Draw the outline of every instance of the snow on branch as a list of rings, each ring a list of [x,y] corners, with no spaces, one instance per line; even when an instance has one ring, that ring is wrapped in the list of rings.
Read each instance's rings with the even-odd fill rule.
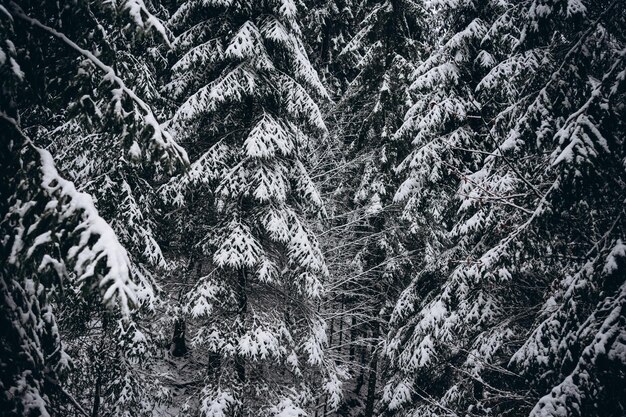
[[[148,11],[143,0],[126,0],[123,5],[123,9],[128,11],[128,12],[138,26],[143,29],[153,29],[162,37],[166,44],[170,47],[172,46],[166,29],[161,21]]]
[[[142,301],[138,295],[140,288],[132,279],[130,270],[131,264],[127,253],[120,243],[113,230],[99,214],[90,195],[77,191],[73,183],[61,177],[56,168],[52,156],[46,150],[36,147],[23,133],[15,120],[0,112],[0,117],[23,139],[27,150],[24,155],[33,152],[34,163],[39,172],[30,174],[28,180],[36,176],[40,182],[32,195],[24,201],[24,196],[20,195],[15,196],[15,203],[7,216],[17,215],[19,219],[19,225],[14,228],[15,234],[8,261],[17,267],[28,261],[38,261],[32,259],[38,246],[52,243],[57,239],[63,243],[72,242],[72,246],[66,252],[60,251],[60,259],[53,259],[50,253],[44,254],[38,267],[39,272],[50,266],[59,274],[64,274],[67,266],[71,268],[80,287],[95,286],[102,292],[102,301],[106,304],[118,307],[124,316],[128,316],[132,308]],[[38,208],[37,202],[43,198],[47,201],[41,213],[28,212]],[[29,225],[26,216],[35,214],[35,222]],[[25,245],[32,240],[32,245]],[[38,233],[37,238],[31,238]]]
[[[128,88],[122,79],[118,76],[113,68],[105,64],[91,52],[79,46],[60,32],[42,23],[38,20],[25,14],[24,12],[16,3],[12,2],[10,7],[12,15],[17,18],[25,21],[31,25],[39,28],[58,39],[89,60],[104,73],[103,81],[108,81],[118,86],[118,90],[113,91],[114,97],[121,93],[129,97],[141,111],[141,118],[143,123],[152,130],[149,146],[149,151],[156,151],[157,155],[153,155],[156,163],[160,165],[163,161],[173,169],[190,164],[185,150],[176,143],[171,136],[158,122],[149,105],[136,95],[132,89]]]
[[[256,85],[256,75],[248,70],[244,64],[240,64],[229,72],[224,76],[205,86],[186,100],[180,107],[174,116],[172,121],[175,126],[179,126],[185,122],[189,121],[198,115],[203,113],[208,114],[216,111],[219,105],[229,102],[237,102],[252,94]]]

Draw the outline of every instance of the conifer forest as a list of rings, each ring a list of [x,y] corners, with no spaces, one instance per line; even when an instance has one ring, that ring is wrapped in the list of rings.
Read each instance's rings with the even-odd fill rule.
[[[626,0],[0,0],[0,417],[626,417]]]

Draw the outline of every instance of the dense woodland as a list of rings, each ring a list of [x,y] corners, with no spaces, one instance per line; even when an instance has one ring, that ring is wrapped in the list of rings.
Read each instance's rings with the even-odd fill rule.
[[[625,0],[0,0],[0,415],[8,417],[205,417],[440,416],[620,417],[626,415],[626,6]]]

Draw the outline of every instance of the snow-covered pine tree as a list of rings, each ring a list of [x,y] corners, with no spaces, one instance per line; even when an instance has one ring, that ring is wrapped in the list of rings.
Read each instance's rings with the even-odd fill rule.
[[[458,341],[441,331],[433,332],[431,316],[437,317],[439,304],[430,303],[440,292],[456,262],[467,255],[464,243],[450,233],[460,205],[458,184],[481,163],[484,154],[494,147],[486,140],[483,119],[483,106],[474,92],[479,82],[495,63],[485,39],[491,22],[503,12],[502,4],[490,1],[431,1],[428,25],[436,35],[430,42],[432,46],[427,58],[414,71],[410,88],[412,105],[406,114],[402,125],[395,133],[396,139],[410,142],[414,151],[396,168],[405,179],[394,196],[395,201],[403,203],[403,216],[417,235],[421,251],[415,275],[397,302],[391,320],[391,328],[385,349],[391,368],[384,392],[382,406],[389,414],[402,413],[405,407],[417,413],[436,413],[448,407],[455,408],[459,389],[472,389],[471,368],[466,375],[459,375],[450,364],[452,356],[439,353],[445,350],[452,350]],[[415,400],[420,396],[435,396],[442,390],[450,391],[435,403]]]
[[[185,152],[159,124],[152,107],[142,99],[147,96],[153,102],[158,94],[153,71],[147,59],[137,58],[143,53],[157,53],[145,36],[154,32],[167,40],[167,35],[160,21],[149,13],[142,1],[128,1],[115,6],[102,1],[69,9],[53,4],[42,13],[51,16],[37,21],[49,27],[39,29],[43,40],[52,34],[56,24],[64,29],[55,42],[44,45],[36,39],[23,47],[41,51],[41,56],[28,58],[28,70],[39,84],[37,94],[51,96],[41,104],[36,96],[20,106],[29,107],[28,118],[23,121],[29,131],[45,138],[53,151],[55,157],[77,184],[95,197],[99,210],[111,223],[124,244],[137,259],[138,264],[163,265],[164,259],[152,231],[154,220],[146,216],[151,184],[161,181],[184,167],[186,160]],[[140,26],[131,19],[143,18],[147,21]],[[40,76],[42,66],[49,68],[45,77]],[[22,5],[28,15],[38,17]],[[67,43],[60,36],[68,38]]]
[[[556,1],[512,3],[493,16],[480,45],[493,47],[492,69],[480,80],[474,93],[480,105],[480,138],[488,144],[477,143],[468,150],[484,155],[472,172],[463,174],[458,191],[460,205],[450,236],[461,251],[455,256],[455,266],[444,283],[413,311],[399,304],[408,322],[389,344],[399,363],[413,364],[412,372],[406,372],[387,395],[398,413],[441,414],[564,416],[622,415],[624,411],[624,387],[619,381],[624,377],[624,234],[623,205],[625,193],[624,182],[624,6],[619,2]],[[433,375],[444,375],[440,383],[429,388]]]
[[[16,121],[3,112],[1,125],[5,133],[2,152],[2,195],[3,200],[1,229],[3,234],[1,280],[2,309],[0,326],[3,336],[0,352],[2,362],[0,407],[7,416],[29,416],[54,415],[68,404],[80,411],[80,406],[64,387],[62,381],[71,364],[71,360],[64,349],[55,317],[55,306],[69,280],[83,294],[93,295],[106,304],[117,307],[120,315],[127,319],[130,309],[141,302],[141,287],[131,280],[130,263],[126,251],[119,243],[113,231],[98,214],[90,197],[77,191],[72,183],[59,176],[51,156],[47,151],[37,147],[24,135]]]
[[[12,21],[9,49],[20,63],[22,93],[11,96],[12,106],[21,117],[20,127],[40,145],[50,145],[58,164],[67,169],[77,188],[95,195],[95,205],[128,250],[131,273],[140,286],[144,302],[152,301],[152,286],[146,265],[163,265],[163,259],[152,235],[146,200],[150,193],[149,181],[180,170],[186,163],[186,154],[159,124],[151,108],[137,94],[138,90],[146,91],[144,65],[132,56],[139,47],[131,42],[146,43],[154,32],[161,41],[166,33],[159,21],[149,13],[143,1],[125,1],[118,4],[94,2],[70,8],[54,3],[42,5],[37,2],[10,3],[3,17]],[[70,373],[67,392],[95,415],[107,412],[138,415],[150,408],[150,399],[138,390],[138,386],[149,384],[131,363],[146,351],[148,342],[139,327],[137,311],[133,312],[133,321],[123,323],[121,314],[102,307],[97,293],[85,293],[80,297],[56,297],[53,303],[65,352],[71,356],[75,372]],[[81,283],[65,279],[64,294],[81,293]],[[66,402],[56,406],[57,413],[64,409]]]
[[[322,202],[306,168],[326,130],[316,99],[326,99],[327,93],[309,61],[302,42],[296,5],[293,1],[190,1],[184,2],[169,21],[177,35],[174,45],[181,55],[173,67],[173,77],[167,89],[174,97],[183,100],[172,121],[181,141],[186,141],[193,161],[189,173],[166,184],[162,190],[165,199],[183,206],[176,214],[187,225],[178,242],[186,259],[193,261],[199,276],[188,277],[184,297],[187,314],[193,318],[195,350],[199,347],[210,364],[202,380],[206,381],[198,405],[190,410],[203,416],[240,415],[306,415],[320,395],[329,395],[331,405],[339,402],[340,386],[333,363],[324,356],[326,342],[325,325],[315,309],[328,272],[318,244],[307,219],[323,212]]]
[[[433,9],[428,18],[429,26],[440,35],[429,41],[437,44],[429,51],[428,58],[421,62],[411,76],[410,94],[411,106],[405,115],[403,123],[395,133],[396,140],[409,141],[413,150],[396,168],[404,180],[394,195],[394,201],[403,203],[403,214],[419,237],[424,246],[419,275],[445,273],[448,256],[444,255],[447,248],[447,229],[458,205],[455,201],[456,187],[463,175],[476,167],[476,163],[482,160],[481,155],[490,146],[478,135],[482,127],[480,105],[474,93],[477,83],[490,70],[494,60],[481,43],[487,31],[489,19],[497,14],[498,5],[488,1],[460,2],[443,0],[429,3]],[[428,286],[421,280],[433,281],[432,277],[413,280],[411,287],[418,292]],[[406,292],[405,297],[412,298],[401,302],[400,308],[407,307],[419,298]]]
[[[526,378],[535,396],[529,416],[619,416],[626,411],[626,389],[623,382],[626,371],[626,268],[624,203],[626,199],[625,147],[626,109],[626,6],[620,1],[560,1],[534,2],[520,12],[520,31],[514,54],[496,66],[482,84],[486,95],[492,94],[494,88],[509,88],[512,80],[518,89],[504,112],[497,115],[494,129],[502,128],[501,120],[511,120],[500,133],[499,151],[518,164],[512,164],[521,174],[516,176],[512,168],[486,160],[482,171],[490,170],[495,178],[511,176],[517,189],[531,197],[525,205],[530,211],[523,217],[510,219],[508,233],[483,256],[493,264],[507,262],[514,255],[521,273],[531,278],[534,285],[547,285],[543,303],[524,344],[511,360],[514,369]],[[512,68],[517,62],[527,62],[526,71]],[[530,71],[536,60],[537,71]]]
[[[303,28],[306,45],[310,50],[311,59],[314,66],[322,74],[324,83],[329,86],[333,93],[342,93],[348,83],[354,76],[354,69],[339,58],[341,52],[354,35],[355,27],[355,11],[361,7],[353,0],[320,0],[307,3],[308,11],[303,23]]]
[[[0,128],[3,133],[0,151],[0,216],[0,232],[3,237],[0,249],[0,330],[3,336],[0,345],[0,408],[6,416],[40,416],[55,415],[66,407],[87,414],[64,386],[64,380],[72,362],[65,351],[55,316],[56,308],[71,290],[70,297],[83,297],[93,295],[122,317],[122,323],[129,323],[130,310],[142,302],[141,285],[131,278],[130,259],[112,229],[98,214],[89,195],[77,191],[73,184],[59,175],[50,153],[36,146],[24,133],[17,117],[21,109],[16,107],[18,100],[28,89],[29,79],[22,69],[17,27],[23,17],[13,3],[11,10],[1,6],[0,91],[3,98],[0,109]]]
[[[361,403],[362,412],[368,417],[373,415],[378,382],[379,366],[378,360],[380,346],[394,301],[406,284],[411,266],[411,253],[406,245],[412,236],[403,229],[393,197],[399,183],[394,167],[407,155],[408,147],[393,136],[402,121],[402,116],[406,111],[406,94],[414,62],[420,58],[423,37],[422,26],[423,11],[420,2],[404,1],[366,1],[355,18],[359,23],[356,33],[343,50],[340,58],[353,64],[358,71],[333,111],[338,114],[337,126],[333,133],[343,145],[344,159],[341,163],[340,180],[334,199],[345,200],[340,204],[339,221],[332,227],[339,237],[343,258],[338,262],[341,269],[334,271],[332,309],[350,311],[350,314],[341,314],[334,330],[340,334],[333,336],[340,354],[344,344],[351,347],[343,353],[351,366],[360,362],[361,371],[354,374],[353,396]],[[350,329],[344,338],[343,328]]]

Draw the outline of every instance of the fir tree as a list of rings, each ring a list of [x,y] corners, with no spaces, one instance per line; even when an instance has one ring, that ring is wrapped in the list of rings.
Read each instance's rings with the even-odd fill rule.
[[[457,249],[450,273],[437,288],[416,301],[414,287],[398,305],[397,318],[406,320],[387,348],[402,371],[386,393],[389,411],[410,410],[421,414],[468,413],[483,415],[517,415],[528,412],[532,415],[618,415],[624,411],[622,402],[606,402],[607,398],[622,398],[612,381],[621,378],[624,363],[611,352],[621,350],[618,334],[622,279],[611,279],[620,267],[622,223],[620,203],[624,199],[621,175],[623,115],[622,108],[599,104],[623,100],[620,73],[623,69],[620,41],[620,17],[608,17],[616,3],[601,5],[554,1],[514,5],[493,16],[479,44],[494,51],[488,56],[479,51],[476,57],[493,67],[463,99],[477,98],[477,132],[481,140],[463,143],[463,147],[481,157],[470,162],[449,159],[447,145],[432,154],[462,175],[457,194],[460,204],[449,235]],[[434,375],[442,375],[444,380],[427,388]],[[612,372],[603,366],[603,361],[610,361]]]
[[[173,44],[183,54],[173,67],[173,77],[166,90],[184,100],[172,120],[181,140],[187,141],[194,161],[188,174],[170,182],[161,190],[167,200],[183,205],[193,222],[192,239],[181,242],[187,253],[193,254],[200,276],[191,278],[192,289],[184,295],[185,311],[199,323],[193,344],[208,350],[212,365],[199,407],[201,415],[301,415],[312,406],[317,394],[328,392],[336,398],[338,381],[331,362],[323,355],[326,342],[325,325],[316,312],[315,304],[322,294],[322,283],[328,272],[317,241],[308,224],[308,214],[323,214],[322,201],[307,172],[305,154],[314,151],[316,143],[327,131],[315,98],[325,99],[327,94],[308,58],[301,40],[296,5],[290,1],[246,2],[206,2],[190,1],[183,4],[171,18],[172,26],[178,34]],[[200,195],[201,209],[196,209],[193,194]]]
[[[457,340],[451,337],[449,329],[433,328],[444,304],[437,298],[445,285],[455,261],[468,255],[462,241],[457,240],[452,230],[459,205],[458,181],[466,181],[467,173],[477,168],[484,154],[493,148],[485,138],[481,111],[483,107],[474,91],[479,81],[495,63],[488,44],[484,42],[490,23],[502,9],[496,2],[435,2],[428,20],[440,38],[431,42],[437,45],[414,71],[410,88],[412,105],[405,115],[402,125],[395,133],[396,140],[410,141],[414,151],[398,165],[398,171],[406,177],[395,194],[394,200],[403,203],[403,216],[417,235],[421,248],[417,272],[397,302],[391,320],[391,330],[384,352],[391,363],[392,372],[385,386],[383,404],[388,413],[400,412],[405,406],[414,407],[416,395],[431,395],[428,385],[438,392],[443,389],[449,390],[438,403],[417,402],[416,413],[436,413],[449,407],[453,410],[460,395],[456,392],[460,389],[471,389],[472,383],[457,375],[458,380],[449,376],[457,372],[448,364],[452,355],[444,356],[440,352],[454,351]],[[470,330],[475,324],[466,323]]]
[[[340,55],[347,44],[353,37],[356,29],[355,16],[361,5],[351,0],[323,0],[309,4],[304,23],[304,36],[307,41],[305,46],[311,50],[312,64],[323,76],[323,81],[337,94],[342,93],[350,80],[354,77],[354,68],[349,64],[349,60],[343,60]]]
[[[132,317],[127,305],[122,312],[104,308],[96,284],[85,285],[80,279],[66,279],[61,264],[58,274],[59,284],[43,277],[45,284],[41,288],[41,302],[51,304],[45,308],[56,311],[51,318],[60,353],[67,365],[69,356],[75,370],[65,378],[68,387],[53,409],[56,413],[69,408],[90,407],[94,416],[106,409],[120,415],[127,413],[137,416],[150,400],[134,387],[141,378],[132,362],[147,350],[147,340],[138,323],[137,307],[153,301],[153,289],[148,275],[135,257],[138,252],[135,242],[144,236],[136,231],[146,231],[140,209],[129,207],[130,216],[138,216],[135,229],[128,222],[122,227],[115,224],[115,216],[129,214],[107,205],[106,199],[118,198],[110,191],[119,186],[123,192],[122,202],[131,205],[134,192],[125,180],[129,175],[141,183],[149,175],[165,175],[185,166],[186,155],[159,124],[152,110],[129,86],[130,75],[125,81],[113,66],[105,64],[103,60],[113,61],[115,45],[154,32],[159,38],[166,35],[164,28],[141,1],[129,1],[116,5],[95,3],[69,9],[57,4],[42,5],[23,2],[19,5],[11,3],[3,16],[6,21],[8,51],[2,50],[14,75],[7,83],[17,83],[23,91],[18,95],[7,86],[7,114],[17,114],[11,119],[25,142],[12,148],[11,153],[36,146],[26,139],[27,131],[41,146],[51,144],[58,161],[69,169],[80,190],[97,190],[89,187],[98,184],[99,197],[95,204],[117,230],[107,229],[100,251],[106,254],[107,245],[119,245],[116,231],[130,252],[123,251],[124,270],[114,269],[109,273],[117,279],[133,279]],[[85,194],[77,192],[71,182],[69,197],[81,201],[86,208],[69,206],[69,213],[90,212],[106,225]],[[70,262],[76,256],[68,245],[73,237],[59,234],[61,262]],[[111,268],[97,258],[92,260],[95,276],[102,274],[101,268]],[[37,162],[27,162],[28,166],[36,164],[23,174],[37,179]],[[65,219],[58,227],[79,227]],[[120,63],[121,73],[130,74],[129,68]],[[43,168],[53,170],[54,164],[46,160]],[[148,245],[148,253],[147,260],[156,252]],[[88,238],[81,245],[94,245]],[[93,394],[88,390],[96,380]],[[81,39],[78,33],[91,35]],[[36,202],[40,193],[31,196]],[[53,185],[49,193],[57,193]],[[100,348],[94,351],[97,340]]]

